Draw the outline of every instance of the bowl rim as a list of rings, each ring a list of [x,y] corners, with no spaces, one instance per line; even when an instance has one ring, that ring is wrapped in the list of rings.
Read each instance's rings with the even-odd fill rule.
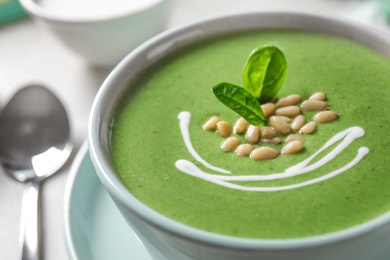
[[[202,24],[207,24],[226,19],[236,19],[244,16],[263,15],[286,17],[302,17],[313,20],[332,22],[352,28],[362,30],[365,35],[375,35],[378,39],[383,38],[390,43],[390,34],[382,29],[342,18],[337,18],[327,15],[295,11],[245,11],[219,15],[190,22],[167,30],[153,37],[129,53],[112,71],[103,83],[96,96],[92,106],[88,124],[88,138],[89,152],[99,178],[111,196],[123,207],[136,217],[154,228],[184,240],[193,241],[205,245],[210,245],[225,249],[281,251],[285,250],[306,249],[322,247],[326,245],[335,245],[344,241],[354,239],[390,224],[390,211],[361,224],[338,231],[315,236],[283,239],[272,239],[236,237],[203,231],[172,220],[142,203],[139,199],[133,196],[110,168],[110,162],[104,158],[104,154],[99,135],[99,123],[105,96],[109,95],[113,80],[122,74],[126,64],[145,51],[154,44],[173,34],[184,33],[188,30]]]
[[[43,7],[39,3],[40,0],[19,0],[22,7],[31,14],[36,17],[53,22],[60,23],[64,23],[87,24],[103,22],[111,20],[119,19],[138,14],[148,10],[154,7],[170,0],[148,0],[147,2],[141,1],[144,4],[136,7],[131,7],[123,9],[115,10],[115,12],[102,14],[97,14],[89,16],[82,16],[78,15],[74,17],[66,13],[58,12],[56,11],[54,12]]]

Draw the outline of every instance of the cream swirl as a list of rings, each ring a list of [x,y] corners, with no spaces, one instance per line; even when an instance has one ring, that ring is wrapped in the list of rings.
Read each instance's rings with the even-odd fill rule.
[[[193,163],[187,160],[182,159],[177,161],[174,165],[182,172],[228,188],[239,190],[261,192],[269,192],[287,190],[303,187],[324,181],[336,176],[348,170],[360,162],[364,156],[369,153],[369,149],[366,147],[359,148],[356,156],[348,163],[342,167],[324,175],[307,181],[291,185],[267,187],[249,187],[230,182],[251,181],[267,181],[287,178],[299,175],[313,171],[323,166],[331,161],[352,143],[355,139],[364,136],[364,131],[361,127],[355,126],[347,129],[335,135],[316,152],[305,160],[293,166],[288,168],[282,173],[276,173],[264,175],[222,175],[214,174],[203,171]],[[178,117],[180,121],[180,125],[182,136],[187,148],[194,158],[206,167],[210,169],[224,173],[230,173],[229,171],[212,165],[205,161],[195,150],[192,145],[188,128],[191,116],[189,112],[181,112]],[[313,164],[308,164],[326,149],[338,142],[338,141],[343,140],[322,158]]]

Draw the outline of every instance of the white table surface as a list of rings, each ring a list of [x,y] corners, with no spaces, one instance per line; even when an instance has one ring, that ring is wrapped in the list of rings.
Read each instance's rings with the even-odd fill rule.
[[[39,83],[46,86],[56,93],[66,106],[71,122],[73,136],[76,149],[74,155],[86,138],[89,112],[96,93],[110,70],[101,70],[91,69],[77,56],[71,52],[44,30],[36,25],[29,18],[21,21],[0,27],[0,110],[14,93],[18,89],[31,83]],[[343,16],[347,19],[355,19],[387,30],[387,26],[379,9],[379,5],[377,1],[361,0],[349,1],[343,0],[221,0],[176,0],[168,26],[170,27],[213,15],[242,11],[265,10],[290,10],[320,13],[336,16]],[[68,259],[63,229],[63,211],[64,189],[72,160],[58,173],[45,182],[42,189],[44,252],[44,259]],[[0,168],[0,260],[17,259],[21,199],[24,186],[8,177]]]

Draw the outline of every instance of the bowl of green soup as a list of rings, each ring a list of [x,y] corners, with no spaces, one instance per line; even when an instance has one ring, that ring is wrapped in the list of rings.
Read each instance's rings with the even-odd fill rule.
[[[149,40],[127,55],[110,74],[101,87],[92,108],[88,135],[89,151],[99,178],[125,218],[153,258],[158,259],[388,259],[390,255],[390,206],[389,141],[390,125],[388,117],[390,94],[390,34],[350,21],[309,14],[282,12],[259,12],[216,17],[169,30]]]

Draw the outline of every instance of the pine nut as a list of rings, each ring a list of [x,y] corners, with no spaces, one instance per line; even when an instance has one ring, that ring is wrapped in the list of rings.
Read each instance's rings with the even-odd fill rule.
[[[310,122],[305,125],[301,128],[299,132],[302,134],[309,134],[313,133],[316,129],[316,124],[313,120],[312,122]]]
[[[281,153],[282,154],[294,154],[298,153],[304,149],[304,146],[302,142],[298,140],[295,140],[288,143],[282,148]]]
[[[203,125],[203,129],[208,131],[213,130],[216,128],[217,121],[218,123],[220,120],[217,116],[213,116]]]
[[[293,105],[294,105],[300,102],[301,99],[299,95],[295,94],[291,94],[293,95],[290,95],[280,99],[276,104],[276,106],[277,108],[282,107]]]
[[[267,118],[271,116],[275,113],[276,108],[275,104],[271,103],[268,103],[261,105],[262,110],[265,117]]]
[[[225,140],[221,146],[221,149],[226,152],[230,152],[235,150],[240,144],[240,140],[237,137],[233,136],[234,137],[229,137],[229,138]]]
[[[237,134],[241,134],[245,133],[246,130],[249,125],[249,124],[245,119],[241,117],[242,118],[239,118],[236,122],[235,126],[234,127],[234,133]]]
[[[250,153],[250,158],[254,160],[267,160],[276,158],[279,154],[279,152],[271,148],[267,147],[261,147],[254,150]]]
[[[216,124],[217,128],[217,131],[221,137],[225,138],[229,136],[231,136],[230,135],[232,131],[232,127],[229,122],[224,121],[220,121]]]
[[[281,116],[295,117],[301,113],[300,108],[297,106],[286,106],[284,107],[278,108],[276,111],[276,115]]]
[[[255,148],[253,145],[249,144],[242,144],[238,146],[236,150],[236,153],[241,156],[246,156],[250,154]]]
[[[285,116],[273,116],[275,117],[281,120],[282,120],[287,123],[289,123],[293,120],[289,117]]]
[[[335,120],[339,118],[338,114],[332,111],[321,111],[314,116],[314,120],[318,123],[327,123]]]
[[[302,115],[297,115],[299,116],[295,117],[291,125],[292,130],[294,131],[298,131],[306,122],[306,118]]]
[[[246,139],[248,142],[253,144],[258,143],[261,137],[261,132],[259,126],[257,126],[249,125],[249,126],[246,133]]]
[[[325,101],[326,99],[326,98],[325,94],[321,92],[319,92],[312,94],[309,98],[309,100],[314,100]]]
[[[279,99],[277,103],[276,101],[276,106],[277,108],[282,107],[290,106],[298,104],[301,100],[301,98],[300,96],[296,94],[291,94],[293,95],[289,95],[286,97]]]
[[[279,118],[280,117],[273,116],[271,118],[270,116],[269,122],[274,129],[280,133],[284,135],[286,135],[290,133],[291,131],[291,129],[289,125],[284,120]]]
[[[301,141],[303,143],[305,142],[305,138],[303,136],[296,134],[291,134],[287,136],[286,141],[287,143],[288,141],[288,143],[293,141],[296,140]]]
[[[303,109],[307,111],[320,111],[326,109],[328,106],[327,102],[316,100],[307,100],[303,102],[301,106],[302,108]]]
[[[279,144],[283,141],[278,137],[275,137],[270,139],[262,138],[260,142],[266,144]]]
[[[262,128],[261,133],[261,135],[263,138],[270,139],[274,137],[275,137],[276,134],[274,129],[271,127],[267,126],[267,127]]]

